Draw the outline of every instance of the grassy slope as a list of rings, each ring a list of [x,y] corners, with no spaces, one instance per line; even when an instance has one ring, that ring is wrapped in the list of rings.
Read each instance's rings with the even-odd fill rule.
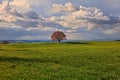
[[[60,44],[54,43],[32,43],[14,44],[10,44],[6,45],[0,44],[0,80],[120,80],[120,42],[91,42],[81,43],[83,42],[77,43],[64,43]]]

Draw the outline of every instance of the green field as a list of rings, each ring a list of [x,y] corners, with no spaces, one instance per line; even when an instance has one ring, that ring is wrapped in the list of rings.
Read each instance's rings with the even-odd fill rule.
[[[60,44],[56,43],[50,43],[52,42],[48,43],[24,43],[6,44],[0,44],[0,80],[120,80],[120,42],[65,42]]]

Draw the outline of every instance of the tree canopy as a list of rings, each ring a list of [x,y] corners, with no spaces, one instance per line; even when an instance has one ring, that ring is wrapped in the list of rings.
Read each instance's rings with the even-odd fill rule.
[[[66,39],[66,35],[61,31],[55,31],[51,36],[51,40],[53,41],[57,40],[60,44],[61,40],[65,40]]]

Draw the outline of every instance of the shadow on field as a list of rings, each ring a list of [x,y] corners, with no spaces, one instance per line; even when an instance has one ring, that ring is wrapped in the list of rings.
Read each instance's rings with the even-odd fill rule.
[[[83,42],[63,42],[66,44],[89,44],[91,43]]]
[[[8,57],[0,56],[0,62],[8,61],[9,62],[32,62],[45,63],[55,63],[56,64],[60,62],[56,60],[54,59],[55,60],[51,59],[47,58],[49,59],[43,58],[24,58],[12,57]]]

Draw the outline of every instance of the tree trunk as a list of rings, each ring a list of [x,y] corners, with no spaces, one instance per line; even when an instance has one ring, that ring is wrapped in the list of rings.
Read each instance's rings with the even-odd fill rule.
[[[57,41],[60,43],[60,40]]]

